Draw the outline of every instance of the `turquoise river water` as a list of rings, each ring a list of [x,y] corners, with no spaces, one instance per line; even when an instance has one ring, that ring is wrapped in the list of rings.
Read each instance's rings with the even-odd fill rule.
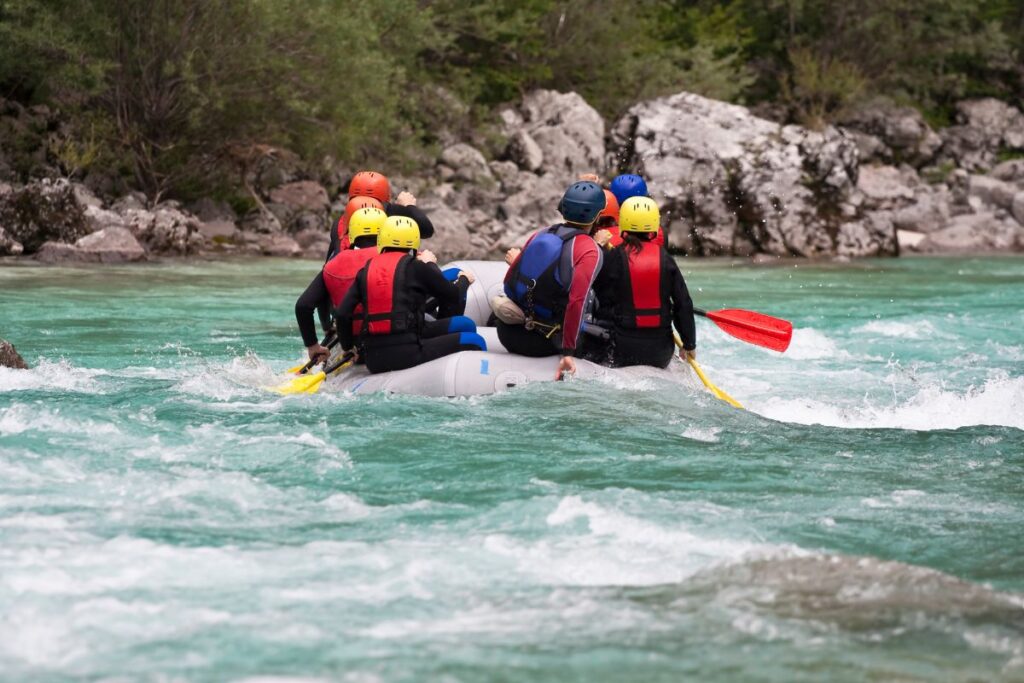
[[[12,340],[34,369],[0,371],[0,679],[7,681],[575,681],[1023,681],[1024,671],[1024,259],[923,259],[757,267],[731,262],[684,262],[684,272],[698,305],[755,309],[793,320],[797,332],[784,356],[745,345],[699,320],[700,358],[709,376],[750,410],[737,411],[710,397],[679,363],[669,379],[599,380],[533,385],[492,397],[449,400],[336,393],[282,397],[260,389],[301,356],[292,304],[318,265],[307,261],[259,261],[67,269],[14,265],[0,269],[0,337]]]

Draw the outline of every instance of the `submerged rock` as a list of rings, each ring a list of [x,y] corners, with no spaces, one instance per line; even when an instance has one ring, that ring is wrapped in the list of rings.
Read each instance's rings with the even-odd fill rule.
[[[27,369],[28,366],[12,344],[4,339],[0,339],[0,367],[5,367],[17,369]]]

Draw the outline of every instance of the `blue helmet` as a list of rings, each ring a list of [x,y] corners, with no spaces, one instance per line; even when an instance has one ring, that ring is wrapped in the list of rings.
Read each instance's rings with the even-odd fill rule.
[[[567,222],[586,225],[592,223],[604,208],[605,204],[604,191],[596,184],[592,182],[583,181],[575,183],[566,190],[557,208]]]
[[[616,197],[620,205],[630,198],[638,196],[643,197],[648,196],[648,189],[646,183],[643,178],[638,175],[630,174],[617,176],[613,179],[610,185],[610,190]]]

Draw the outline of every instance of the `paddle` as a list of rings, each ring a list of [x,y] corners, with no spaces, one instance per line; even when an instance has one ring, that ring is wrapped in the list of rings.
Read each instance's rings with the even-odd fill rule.
[[[328,376],[347,368],[354,362],[355,357],[354,353],[347,353],[333,364],[319,372],[298,377],[271,389],[276,392],[285,395],[300,393],[316,393],[324,381]]]
[[[721,329],[729,335],[750,343],[783,353],[789,346],[792,335],[792,324],[788,321],[752,311],[740,309],[726,309],[710,312],[694,308],[694,313],[710,319]]]
[[[716,386],[709,380],[695,359],[687,356],[686,361],[695,372],[705,387],[717,398],[739,409],[744,409],[741,404]],[[675,343],[678,348],[682,348],[683,344],[678,334],[673,329],[673,336]]]
[[[304,374],[315,364],[313,359],[311,359],[304,364],[289,368],[286,372],[290,374]],[[338,340],[333,332],[329,332],[321,344],[327,348],[330,349],[337,344]]]

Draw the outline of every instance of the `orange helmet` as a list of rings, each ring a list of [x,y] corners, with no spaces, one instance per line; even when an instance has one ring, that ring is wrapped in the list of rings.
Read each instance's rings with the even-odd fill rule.
[[[348,221],[355,212],[361,209],[368,208],[378,209],[383,211],[384,207],[382,201],[370,196],[352,196],[346,205],[344,216],[345,222],[347,226]]]
[[[362,171],[355,174],[350,182],[348,193],[350,198],[359,197],[371,197],[383,202],[389,201],[390,197],[390,190],[389,183],[386,177],[381,174],[370,171]]]
[[[619,203],[614,194],[610,190],[604,189],[605,201],[605,206],[598,216],[598,220],[605,218],[612,218],[616,224],[619,220]]]

